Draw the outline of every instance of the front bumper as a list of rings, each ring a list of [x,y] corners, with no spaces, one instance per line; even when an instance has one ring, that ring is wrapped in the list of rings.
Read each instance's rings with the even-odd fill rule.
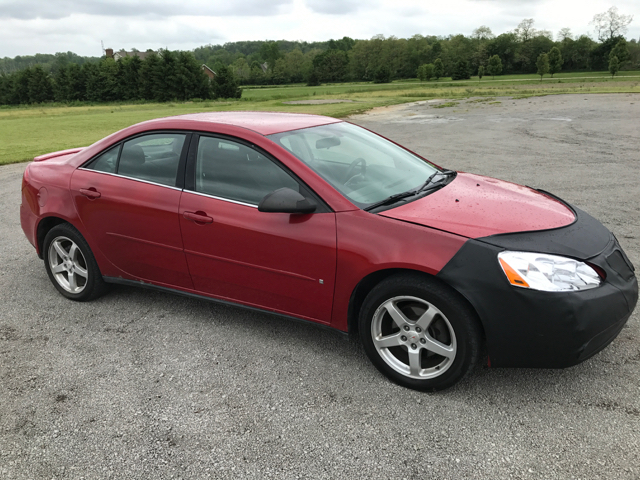
[[[638,284],[631,265],[612,234],[595,219],[576,209],[576,222],[570,226],[544,232],[529,232],[469,240],[437,276],[455,288],[469,300],[482,321],[486,336],[487,347],[492,366],[514,367],[562,368],[580,363],[603,349],[616,337],[631,315],[638,299]],[[606,272],[606,279],[598,288],[574,292],[544,292],[510,286],[498,263],[497,254],[505,249],[548,253],[567,256],[595,264]]]

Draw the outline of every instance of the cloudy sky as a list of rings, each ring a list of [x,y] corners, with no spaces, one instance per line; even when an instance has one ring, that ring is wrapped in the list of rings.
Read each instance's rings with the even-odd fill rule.
[[[267,0],[18,0],[0,0],[0,57],[69,51],[88,56],[102,56],[101,40],[106,48],[190,50],[203,45],[245,40],[274,40],[278,39],[318,41],[347,36],[357,39],[366,39],[378,34],[406,38],[416,34],[429,35],[470,34],[477,26],[486,25],[497,35],[514,29],[523,18],[534,18],[536,28],[552,31],[555,36],[561,28],[569,27],[575,35],[589,34],[594,38],[593,27],[588,24],[595,14],[603,12],[613,5],[607,1],[593,0]],[[615,0],[620,13],[635,15],[626,37],[640,39],[640,0]]]

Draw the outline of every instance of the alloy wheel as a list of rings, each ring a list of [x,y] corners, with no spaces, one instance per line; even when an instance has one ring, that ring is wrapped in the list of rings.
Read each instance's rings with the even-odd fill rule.
[[[410,296],[399,296],[387,300],[378,307],[371,322],[371,334],[374,346],[386,364],[401,375],[414,379],[423,380],[438,377],[448,370],[456,357],[457,347],[455,332],[446,316],[434,305],[423,299]]]
[[[73,294],[79,294],[84,290],[87,284],[88,276],[87,262],[81,250],[77,244],[69,238],[64,236],[57,236],[51,243],[49,247],[48,258],[49,266],[54,278],[58,284],[66,291]]]

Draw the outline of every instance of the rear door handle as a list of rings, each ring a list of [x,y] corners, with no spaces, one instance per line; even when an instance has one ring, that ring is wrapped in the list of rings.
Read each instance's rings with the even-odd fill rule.
[[[92,187],[88,189],[82,188],[79,189],[79,190],[81,194],[91,199],[96,199],[101,197],[101,193],[96,190],[96,189]]]
[[[184,218],[193,221],[197,223],[206,224],[213,223],[213,218],[208,216],[203,212],[191,212],[185,211],[183,214]]]

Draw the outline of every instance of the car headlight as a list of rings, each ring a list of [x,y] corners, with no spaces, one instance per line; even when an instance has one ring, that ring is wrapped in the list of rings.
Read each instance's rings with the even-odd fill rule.
[[[498,259],[501,266],[510,283],[514,286],[544,291],[560,292],[565,291],[576,291],[590,289],[599,286],[602,280],[596,271],[586,263],[572,259],[555,255],[527,252],[505,251],[498,254]]]

